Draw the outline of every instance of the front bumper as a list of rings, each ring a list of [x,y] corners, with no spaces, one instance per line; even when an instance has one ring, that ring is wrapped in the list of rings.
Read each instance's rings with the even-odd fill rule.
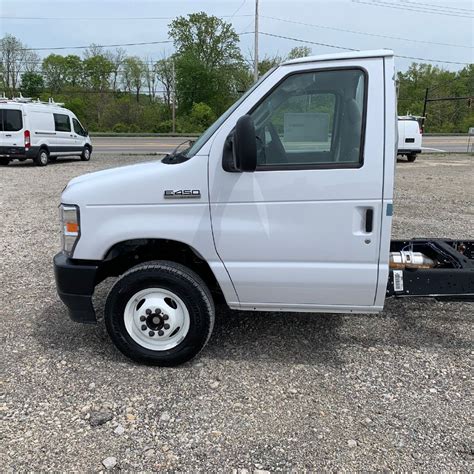
[[[89,324],[97,324],[96,316],[92,301],[92,297],[97,280],[98,268],[98,263],[93,261],[77,261],[69,258],[63,253],[58,253],[54,258],[54,269],[57,291],[60,298],[68,308],[70,317],[74,321]]]

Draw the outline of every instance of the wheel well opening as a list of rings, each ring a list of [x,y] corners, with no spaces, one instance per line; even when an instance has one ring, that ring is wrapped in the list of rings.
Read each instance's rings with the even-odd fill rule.
[[[204,281],[215,297],[224,299],[221,289],[208,263],[190,246],[181,242],[165,239],[136,239],[118,243],[109,249],[105,256],[99,271],[97,284],[110,276],[119,276],[132,267],[138,264],[154,260],[165,260],[179,263],[189,268],[198,274]]]

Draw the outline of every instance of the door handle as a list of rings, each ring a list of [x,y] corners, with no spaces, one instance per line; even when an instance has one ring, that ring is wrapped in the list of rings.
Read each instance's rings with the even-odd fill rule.
[[[374,210],[371,208],[367,209],[366,208],[365,223],[365,232],[367,233],[371,233],[373,230],[373,222]]]

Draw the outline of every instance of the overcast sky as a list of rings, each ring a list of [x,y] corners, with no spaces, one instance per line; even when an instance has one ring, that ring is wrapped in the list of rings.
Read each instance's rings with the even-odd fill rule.
[[[400,55],[464,63],[474,63],[474,1],[443,0],[428,0],[260,0],[260,32],[267,33],[354,49],[367,49],[390,48]],[[0,0],[0,34],[11,33],[32,48],[87,45],[91,43],[104,44],[147,42],[167,40],[168,19],[146,19],[152,17],[173,17],[199,11],[222,17],[232,22],[238,33],[254,31],[254,0],[19,0]],[[290,40],[262,35],[260,37],[260,57],[287,54],[292,47],[305,44]],[[127,46],[128,54],[158,58],[173,51],[171,44]],[[253,46],[253,34],[241,35],[241,47],[245,56],[250,57]],[[314,54],[342,51],[324,46],[308,44]],[[413,60],[397,57],[397,69],[405,70]],[[463,64],[435,63],[451,70],[462,68]],[[72,53],[82,55],[82,50],[54,51],[63,54]],[[368,35],[367,33],[413,40],[418,42]],[[53,51],[39,51],[43,57]],[[286,22],[267,17],[283,18]],[[307,23],[305,25],[289,21]]]

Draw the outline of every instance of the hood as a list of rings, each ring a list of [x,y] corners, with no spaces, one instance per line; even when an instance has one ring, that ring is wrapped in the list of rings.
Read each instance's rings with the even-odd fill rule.
[[[186,162],[173,165],[163,164],[160,160],[115,168],[82,175],[71,180],[63,192],[61,199],[62,203],[84,206],[105,205],[124,205],[155,204],[163,202],[164,191],[178,189],[195,189],[207,187],[207,158],[197,156]]]
[[[129,165],[121,167],[113,168],[95,172],[89,173],[84,174],[70,180],[67,186],[69,187],[79,183],[90,182],[97,180],[103,180],[111,177],[114,179],[126,175],[136,172],[140,173],[144,171],[148,168],[150,170],[157,165],[158,161],[153,162],[148,162],[140,164]]]

